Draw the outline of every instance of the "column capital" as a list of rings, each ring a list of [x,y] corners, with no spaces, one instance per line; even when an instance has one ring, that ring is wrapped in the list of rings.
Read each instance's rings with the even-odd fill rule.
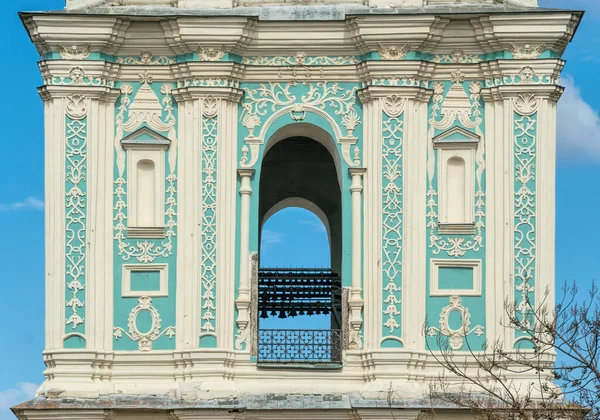
[[[496,101],[501,101],[509,99],[515,99],[524,94],[532,94],[539,98],[546,98],[553,102],[557,102],[564,92],[564,88],[557,85],[521,85],[505,85],[482,89],[482,96],[485,102]]]
[[[367,171],[366,168],[349,168],[348,171],[351,176],[358,176],[362,177],[366,172]]]
[[[178,88],[173,91],[173,95],[178,102],[195,100],[196,99],[201,99],[211,97],[216,99],[220,99],[234,103],[238,103],[243,95],[243,91],[235,87],[213,87],[209,86],[205,87],[199,86],[190,86],[188,87],[184,87]]]
[[[255,169],[247,168],[241,168],[237,170],[240,177],[241,178],[251,178],[254,174],[256,171]]]
[[[432,95],[432,91],[423,87],[417,86],[368,86],[358,91],[358,95],[361,102],[364,103],[372,101],[376,99],[383,98],[394,95],[400,96],[406,99],[412,99],[421,102],[427,102]]]
[[[120,90],[119,89],[102,86],[59,85],[45,85],[38,88],[38,93],[44,102],[57,98],[63,98],[71,96],[83,96],[87,98],[113,103],[116,101],[120,94]]]

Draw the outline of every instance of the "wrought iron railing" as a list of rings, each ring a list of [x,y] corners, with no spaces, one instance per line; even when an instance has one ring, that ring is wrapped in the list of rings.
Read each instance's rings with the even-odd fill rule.
[[[258,333],[258,363],[308,363],[312,364],[327,363],[341,363],[342,359],[342,335],[341,330],[288,330],[260,329]]]
[[[311,269],[281,268],[265,268],[259,270],[258,281],[260,318],[274,317],[285,318],[306,315],[327,315],[337,310],[341,299],[341,278],[330,269],[324,268]]]

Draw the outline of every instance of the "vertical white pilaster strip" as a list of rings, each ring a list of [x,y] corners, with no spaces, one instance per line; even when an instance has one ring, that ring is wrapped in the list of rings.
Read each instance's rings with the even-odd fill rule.
[[[103,325],[99,325],[98,321],[102,315],[95,312],[99,309],[104,310],[105,296],[99,282],[103,274],[103,255],[102,240],[101,235],[104,228],[98,218],[101,211],[108,211],[103,204],[104,196],[101,195],[105,192],[100,188],[99,183],[106,178],[101,167],[100,137],[101,115],[98,99],[87,97],[87,161],[86,194],[87,200],[85,224],[87,245],[86,250],[85,285],[84,293],[85,315],[85,327],[86,349],[100,349],[103,344]]]
[[[537,121],[537,143],[536,188],[537,192],[536,211],[537,215],[536,238],[536,252],[535,305],[540,304],[545,297],[545,292],[550,291],[545,303],[549,308],[553,308],[555,296],[555,229],[555,217],[556,135],[556,111],[555,98],[544,97],[539,99],[539,105]],[[549,230],[543,227],[551,227]]]
[[[504,289],[501,297],[497,297],[498,301],[502,300],[501,319],[506,319],[504,302],[507,298],[511,303],[515,297],[515,286],[514,271],[515,269],[514,258],[515,251],[514,246],[514,208],[515,202],[514,197],[515,193],[514,184],[515,180],[514,171],[514,144],[515,140],[514,127],[514,109],[511,97],[504,99],[504,109],[503,122],[505,129],[503,141],[504,145],[504,170],[506,183],[503,191],[504,203],[504,226],[505,230],[504,235],[505,265],[504,263],[505,272],[503,278]],[[504,322],[503,335],[503,340],[506,345],[512,347],[514,339],[514,331],[509,327],[507,322]]]
[[[422,332],[425,321],[426,307],[426,277],[427,251],[428,247],[426,222],[427,188],[427,173],[426,166],[427,160],[428,122],[428,104],[426,99],[416,98],[414,105],[410,102],[406,105],[409,111],[414,107],[417,111],[408,113],[409,117],[414,115],[414,121],[410,122],[410,129],[417,135],[411,139],[416,150],[413,156],[414,170],[406,168],[404,173],[411,174],[406,178],[412,178],[415,182],[411,197],[414,201],[412,208],[414,213],[412,218],[414,247],[411,257],[414,264],[413,277],[407,277],[404,284],[411,283],[416,287],[416,293],[408,298],[410,300],[414,298],[417,304],[414,312],[402,310],[412,330],[412,338],[406,340],[405,347],[412,346],[420,350],[425,349],[425,338]],[[407,314],[416,315],[414,319],[409,320]],[[405,249],[412,247],[406,241]],[[404,144],[411,142],[409,138]]]
[[[233,329],[235,279],[235,248],[236,240],[235,231],[236,209],[236,192],[237,178],[234,169],[237,165],[237,103],[221,99],[219,109],[218,166],[217,210],[219,213],[217,219],[217,234],[219,246],[219,252],[217,256],[217,340],[219,348],[233,348],[233,339],[234,333]]]
[[[496,113],[498,109],[497,103],[490,97],[485,97],[485,118],[486,160],[486,182],[485,186],[487,215],[486,222],[486,241],[484,246],[486,269],[483,274],[486,290],[485,298],[486,314],[486,323],[485,328],[487,337],[491,342],[496,339],[497,320],[499,315],[497,304],[498,286],[501,282],[502,252],[502,240],[503,222],[501,209],[496,208],[496,202],[501,204],[504,200],[494,200],[498,191],[502,192],[502,181],[503,177],[502,166],[502,149],[498,150],[502,143],[502,127],[496,127],[497,118]]]
[[[65,230],[65,140],[66,136],[65,99],[47,97],[45,101],[45,193],[46,279],[46,350],[59,349],[63,347],[62,339],[65,333],[65,262],[64,258],[65,242],[64,234]]]
[[[104,132],[101,137],[101,144],[104,151],[104,161],[103,159],[105,181],[103,185],[104,189],[105,205],[106,210],[103,214],[105,230],[103,234],[104,241],[104,277],[102,283],[104,287],[103,293],[106,297],[104,304],[104,349],[112,351],[113,341],[114,309],[114,265],[113,222],[113,194],[114,162],[115,158],[114,145],[115,115],[115,98],[110,98],[103,104],[104,112],[104,118],[103,122]]]
[[[364,131],[363,144],[368,146],[363,147],[363,156],[364,166],[369,169],[364,176],[364,217],[363,221],[364,241],[364,285],[364,349],[370,349],[379,347],[381,337],[382,309],[380,304],[382,283],[381,276],[381,261],[382,247],[381,220],[382,216],[381,201],[382,177],[381,170],[381,155],[382,141],[381,128],[382,120],[380,99],[377,98],[364,103],[365,126]]]

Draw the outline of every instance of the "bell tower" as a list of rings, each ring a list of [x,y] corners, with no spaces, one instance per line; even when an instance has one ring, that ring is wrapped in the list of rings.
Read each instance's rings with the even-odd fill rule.
[[[46,204],[46,307],[45,380],[34,399],[12,409],[20,420],[79,419],[334,419],[417,419],[430,409],[441,419],[471,418],[469,411],[430,398],[429,381],[443,372],[437,359],[445,350],[475,364],[471,351],[498,340],[507,349],[531,349],[531,339],[501,323],[507,299],[516,301],[522,319],[547,289],[553,300],[554,264],[556,105],[564,89],[557,83],[564,64],[561,58],[581,19],[580,11],[537,9],[537,0],[297,0],[67,0],[67,11],[20,13],[23,22],[39,52],[43,85],[38,89],[45,108]],[[314,268],[271,266],[260,256],[264,223],[280,210],[296,206],[313,213],[325,227],[329,247],[328,266]],[[525,390],[532,378],[510,372],[508,379]],[[316,326],[315,317],[328,320]]]

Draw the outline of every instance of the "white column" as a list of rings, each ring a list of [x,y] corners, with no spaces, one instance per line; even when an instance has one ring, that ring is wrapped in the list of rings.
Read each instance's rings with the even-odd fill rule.
[[[236,343],[236,349],[241,351],[241,341],[246,343],[247,339],[249,318],[248,316],[250,303],[250,264],[249,243],[250,221],[250,200],[252,192],[250,181],[255,171],[254,169],[238,169],[238,173],[241,179],[241,186],[239,192],[241,196],[240,235],[240,260],[239,265],[240,269],[240,273],[238,297],[236,301],[236,306],[238,311],[237,324],[239,332],[238,343]]]
[[[359,332],[362,325],[362,317],[361,312],[364,302],[362,295],[362,208],[361,204],[362,188],[362,178],[366,170],[363,168],[350,168],[349,172],[352,178],[352,183],[350,188],[352,199],[352,286],[349,301],[350,312],[349,319],[351,333],[350,342],[350,349],[361,348],[360,344],[354,338]]]

